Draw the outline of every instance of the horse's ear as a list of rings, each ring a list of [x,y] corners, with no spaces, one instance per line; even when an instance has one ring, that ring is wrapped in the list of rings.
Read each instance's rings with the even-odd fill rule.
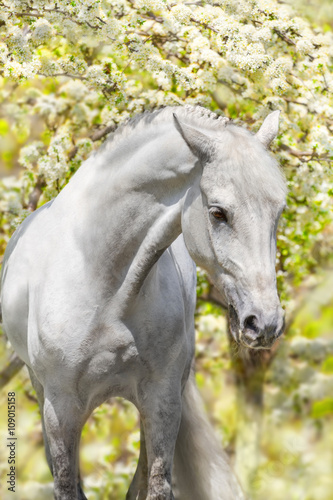
[[[185,124],[179,122],[176,114],[173,114],[174,121],[176,129],[178,130],[185,141],[194,155],[198,157],[205,164],[213,155],[215,150],[215,146],[213,141],[206,135],[194,128]]]
[[[268,115],[265,119],[262,125],[256,135],[260,142],[267,148],[270,144],[276,137],[278,133],[279,125],[279,117],[280,111],[276,110]]]

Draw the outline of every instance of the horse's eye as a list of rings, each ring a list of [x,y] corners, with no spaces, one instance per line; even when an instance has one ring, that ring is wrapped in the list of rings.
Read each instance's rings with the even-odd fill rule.
[[[210,212],[214,218],[221,222],[226,222],[228,221],[227,212],[223,209],[219,207],[213,207],[210,211]]]

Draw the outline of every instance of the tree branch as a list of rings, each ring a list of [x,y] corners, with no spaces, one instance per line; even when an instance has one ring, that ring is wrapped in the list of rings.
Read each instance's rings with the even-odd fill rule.
[[[44,178],[41,174],[37,177],[37,181],[35,186],[29,197],[28,206],[27,204],[27,209],[32,212],[36,210],[38,203],[38,202],[43,191],[42,191],[45,186],[46,188],[46,183]]]
[[[45,74],[38,72],[37,71],[37,75],[45,77],[50,77],[50,78],[62,76],[64,77],[68,77],[73,79],[86,80],[87,80],[87,78],[79,75],[74,75],[66,73],[57,73],[50,75]]]
[[[95,142],[101,139],[116,129],[116,125],[109,125],[103,129],[95,131],[95,132],[90,135],[90,139],[94,142]],[[74,158],[78,151],[78,147],[74,146],[72,150],[70,151],[68,156],[71,161]]]
[[[293,156],[298,158],[302,161],[325,161],[332,162],[333,160],[331,157],[326,154],[318,154],[315,150],[313,151],[299,151],[294,149],[289,146],[282,144],[281,146],[280,144],[280,149],[286,151]]]
[[[199,21],[192,17],[189,19],[193,22],[206,29],[208,29],[217,34],[219,34],[219,31],[210,25]]]
[[[295,46],[296,44],[295,42],[283,33],[277,29],[275,28],[272,30],[282,39],[289,45],[291,45]]]
[[[101,139],[107,135],[112,132],[116,129],[116,125],[110,125],[101,130],[95,131],[90,137],[90,139],[94,142],[95,142]]]
[[[11,357],[9,361],[6,365],[4,369],[0,372],[0,390],[19,372],[24,365],[24,362],[14,353]]]

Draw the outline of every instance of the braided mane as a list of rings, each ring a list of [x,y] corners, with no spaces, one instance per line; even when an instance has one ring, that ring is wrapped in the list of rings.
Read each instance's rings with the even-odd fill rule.
[[[221,129],[221,126],[227,126],[230,122],[229,118],[217,114],[201,106],[184,105],[186,106],[169,106],[153,111],[146,111],[131,118],[122,124],[111,134],[109,136],[105,143],[105,147],[108,149],[116,144],[120,140],[126,137],[135,131],[139,131],[148,125],[160,123],[174,119],[173,118],[173,113],[177,114],[178,119],[186,121],[185,122],[189,125],[197,126],[213,130],[217,129]]]

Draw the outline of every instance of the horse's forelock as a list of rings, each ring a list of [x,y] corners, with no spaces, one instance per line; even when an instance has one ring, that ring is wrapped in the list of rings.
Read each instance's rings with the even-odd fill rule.
[[[217,140],[221,146],[218,148],[219,156],[216,160],[218,165],[221,165],[220,173],[221,179],[230,179],[239,189],[248,193],[252,190],[254,195],[262,198],[264,201],[268,198],[279,201],[284,199],[286,194],[286,183],[284,174],[275,158],[263,146],[254,134],[243,128],[231,124],[218,134]]]

